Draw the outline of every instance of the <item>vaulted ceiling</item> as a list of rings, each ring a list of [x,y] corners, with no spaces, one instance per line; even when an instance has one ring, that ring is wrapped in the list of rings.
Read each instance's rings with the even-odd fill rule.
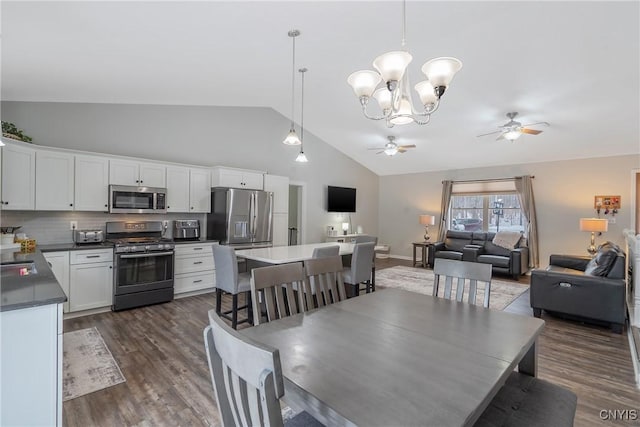
[[[379,175],[640,153],[640,7],[638,2],[582,1],[495,1],[413,1],[407,2],[407,46],[414,59],[407,72],[414,84],[421,80],[420,66],[430,58],[454,55],[465,64],[454,79],[431,123],[425,126],[409,125],[386,128],[384,123],[365,119],[346,79],[355,70],[370,68],[372,60],[381,53],[401,48],[402,3],[398,1],[312,1],[284,2],[204,1],[116,2],[2,1],[2,100],[27,101],[237,106],[267,106],[290,118],[291,41],[286,32],[295,28],[303,33],[297,40],[297,66],[307,66],[304,128]],[[551,124],[538,136],[525,135],[515,142],[475,135],[489,132],[508,121],[504,114],[517,110],[522,123],[545,121]],[[384,145],[388,135],[395,135],[399,144],[417,144],[417,149],[391,157],[367,149]],[[294,120],[299,121],[300,107],[298,103]]]

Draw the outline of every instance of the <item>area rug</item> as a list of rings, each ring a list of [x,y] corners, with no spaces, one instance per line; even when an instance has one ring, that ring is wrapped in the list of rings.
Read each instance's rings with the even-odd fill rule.
[[[126,381],[119,367],[105,343],[99,331],[94,327],[63,334],[63,400],[65,401],[103,389]]]
[[[391,288],[396,288],[423,294],[431,295],[433,290],[434,278],[433,270],[403,266],[395,266],[376,271],[376,286]],[[528,285],[492,279],[491,283],[490,298],[490,308],[498,310],[502,310],[528,289]],[[484,289],[478,289],[477,301],[483,301],[484,297]],[[439,292],[439,296],[442,296],[444,292],[444,286],[441,280]],[[454,284],[452,294],[455,295],[455,287],[458,281],[454,280]],[[468,294],[468,283],[465,289],[465,301]]]

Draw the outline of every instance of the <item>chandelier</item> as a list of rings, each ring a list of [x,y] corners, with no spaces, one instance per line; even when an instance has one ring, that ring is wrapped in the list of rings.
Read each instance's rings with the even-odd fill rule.
[[[422,105],[420,109],[415,108],[413,102],[410,90],[409,76],[406,70],[413,57],[405,50],[406,40],[406,1],[403,2],[402,50],[389,52],[379,56],[373,61],[373,65],[377,72],[369,70],[363,70],[352,73],[348,78],[348,82],[352,87],[361,104],[363,113],[366,118],[373,120],[385,120],[388,127],[404,124],[413,123],[424,125],[428,123],[432,114],[437,110],[442,96],[448,87],[455,74],[462,68],[462,62],[456,58],[448,57],[440,57],[427,61],[421,68],[427,79],[418,83],[414,87],[418,94]],[[371,115],[366,109],[372,96],[377,102],[382,112],[380,116]]]
[[[291,125],[289,133],[283,141],[284,145],[301,145],[301,141],[297,134],[295,130],[294,115],[295,110],[294,107],[295,98],[294,96],[295,92],[294,88],[295,76],[295,38],[300,35],[300,31],[295,29],[289,31],[288,35],[292,40],[292,68],[291,91]]]

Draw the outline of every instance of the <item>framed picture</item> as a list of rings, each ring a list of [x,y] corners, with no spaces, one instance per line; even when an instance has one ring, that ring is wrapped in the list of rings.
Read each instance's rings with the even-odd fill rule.
[[[618,195],[596,195],[594,198],[594,209],[616,210],[620,210],[620,201],[621,197]]]

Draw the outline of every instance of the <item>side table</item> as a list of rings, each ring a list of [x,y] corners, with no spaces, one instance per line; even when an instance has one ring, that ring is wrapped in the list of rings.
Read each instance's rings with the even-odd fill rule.
[[[417,248],[421,247],[421,259],[420,261],[422,268],[427,268],[428,251],[431,244],[432,243],[425,241],[421,242],[412,242],[413,248],[413,267],[415,267],[418,262],[416,254]]]

